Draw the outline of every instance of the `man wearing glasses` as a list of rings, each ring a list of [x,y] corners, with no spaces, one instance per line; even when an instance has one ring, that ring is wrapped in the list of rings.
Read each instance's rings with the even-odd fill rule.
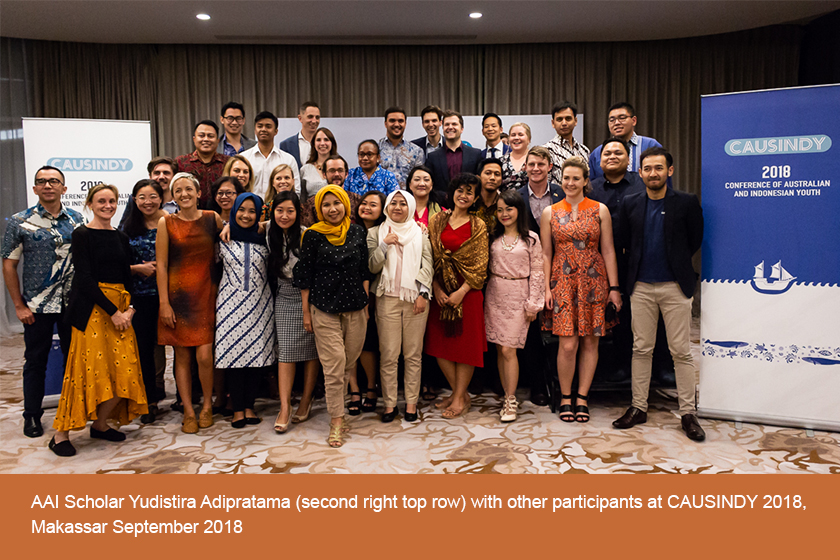
[[[72,230],[85,223],[84,217],[78,212],[62,205],[61,196],[66,190],[64,175],[58,168],[45,165],[36,172],[33,190],[38,198],[38,204],[9,218],[2,246],[3,276],[18,319],[24,324],[25,361],[23,369],[24,414],[24,435],[33,438],[44,435],[40,420],[43,413],[42,405],[45,389],[45,378],[48,356],[52,341],[54,326],[57,325],[62,350],[66,359],[71,339],[71,330],[63,316],[68,300],[73,271],[70,256]],[[18,275],[18,265],[24,256],[22,287]]]
[[[245,120],[245,113],[243,104],[231,101],[223,106],[221,112],[221,123],[225,131],[216,152],[231,156],[238,154],[256,145],[256,140],[248,138],[241,133]]]
[[[638,121],[633,106],[626,102],[618,102],[609,108],[608,119],[608,127],[611,135],[624,141],[630,150],[627,171],[638,172],[640,154],[649,148],[662,146],[656,139],[638,135],[634,132]],[[600,145],[591,154],[589,159],[590,175],[590,180],[604,176],[600,165],[601,153]]]

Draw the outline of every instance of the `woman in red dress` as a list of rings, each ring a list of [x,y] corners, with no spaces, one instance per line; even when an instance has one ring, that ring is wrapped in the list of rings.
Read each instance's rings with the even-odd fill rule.
[[[475,367],[483,367],[483,355],[487,348],[485,332],[482,288],[486,279],[488,259],[488,239],[484,221],[468,213],[479,192],[481,180],[473,174],[464,173],[456,176],[449,184],[449,199],[453,211],[439,212],[429,221],[429,234],[434,256],[433,298],[430,309],[424,352],[437,358],[438,364],[452,387],[452,394],[437,406],[444,409],[443,418],[452,419],[467,413],[471,404],[467,389]]]
[[[540,235],[543,249],[546,284],[545,291],[545,328],[560,338],[557,365],[561,394],[560,419],[566,422],[589,422],[588,394],[598,360],[598,337],[603,336],[613,325],[605,321],[605,311],[608,301],[614,303],[617,312],[621,306],[610,212],[606,206],[584,196],[590,190],[588,165],[583,158],[575,156],[564,161],[562,168],[562,183],[565,199],[545,209],[541,217]],[[572,388],[579,346],[580,354],[577,405],[572,407]]]

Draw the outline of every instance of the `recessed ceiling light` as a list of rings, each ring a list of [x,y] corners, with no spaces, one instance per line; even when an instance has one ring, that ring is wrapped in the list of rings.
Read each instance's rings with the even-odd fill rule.
[[[212,18],[207,14],[201,13],[196,15],[196,18],[204,21],[209,20]]]
[[[469,16],[470,18],[475,19],[481,18],[483,14],[480,12],[472,12],[474,13],[470,13]]]

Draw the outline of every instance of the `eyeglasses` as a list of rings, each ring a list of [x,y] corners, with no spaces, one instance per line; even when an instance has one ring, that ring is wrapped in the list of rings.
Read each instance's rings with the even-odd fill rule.
[[[136,199],[139,201],[144,202],[147,200],[155,202],[160,200],[160,198],[157,194],[153,194],[148,196],[144,195],[137,196]]]
[[[235,197],[236,193],[235,192],[223,191],[218,191],[216,195],[217,198],[226,198]]]
[[[374,152],[360,152],[359,151],[358,156],[359,159],[370,158],[376,157],[378,154]]]
[[[229,123],[235,122],[239,123],[243,123],[245,120],[245,118],[240,116],[241,117],[226,116],[221,119]]]
[[[62,186],[63,184],[61,180],[56,178],[47,179],[41,178],[37,178],[39,179],[35,179],[35,186],[43,186],[48,183],[50,186],[55,187]]]
[[[632,116],[624,114],[626,115],[620,115],[608,118],[608,122],[611,123],[619,122],[623,123],[630,118]]]

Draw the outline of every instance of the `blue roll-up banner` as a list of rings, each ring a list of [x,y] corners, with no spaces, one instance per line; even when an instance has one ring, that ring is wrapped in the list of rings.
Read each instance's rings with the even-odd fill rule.
[[[701,316],[702,359],[700,373],[699,412],[701,416],[780,425],[840,431],[840,207],[840,84],[706,96],[702,97],[702,201],[706,223],[702,253]]]

